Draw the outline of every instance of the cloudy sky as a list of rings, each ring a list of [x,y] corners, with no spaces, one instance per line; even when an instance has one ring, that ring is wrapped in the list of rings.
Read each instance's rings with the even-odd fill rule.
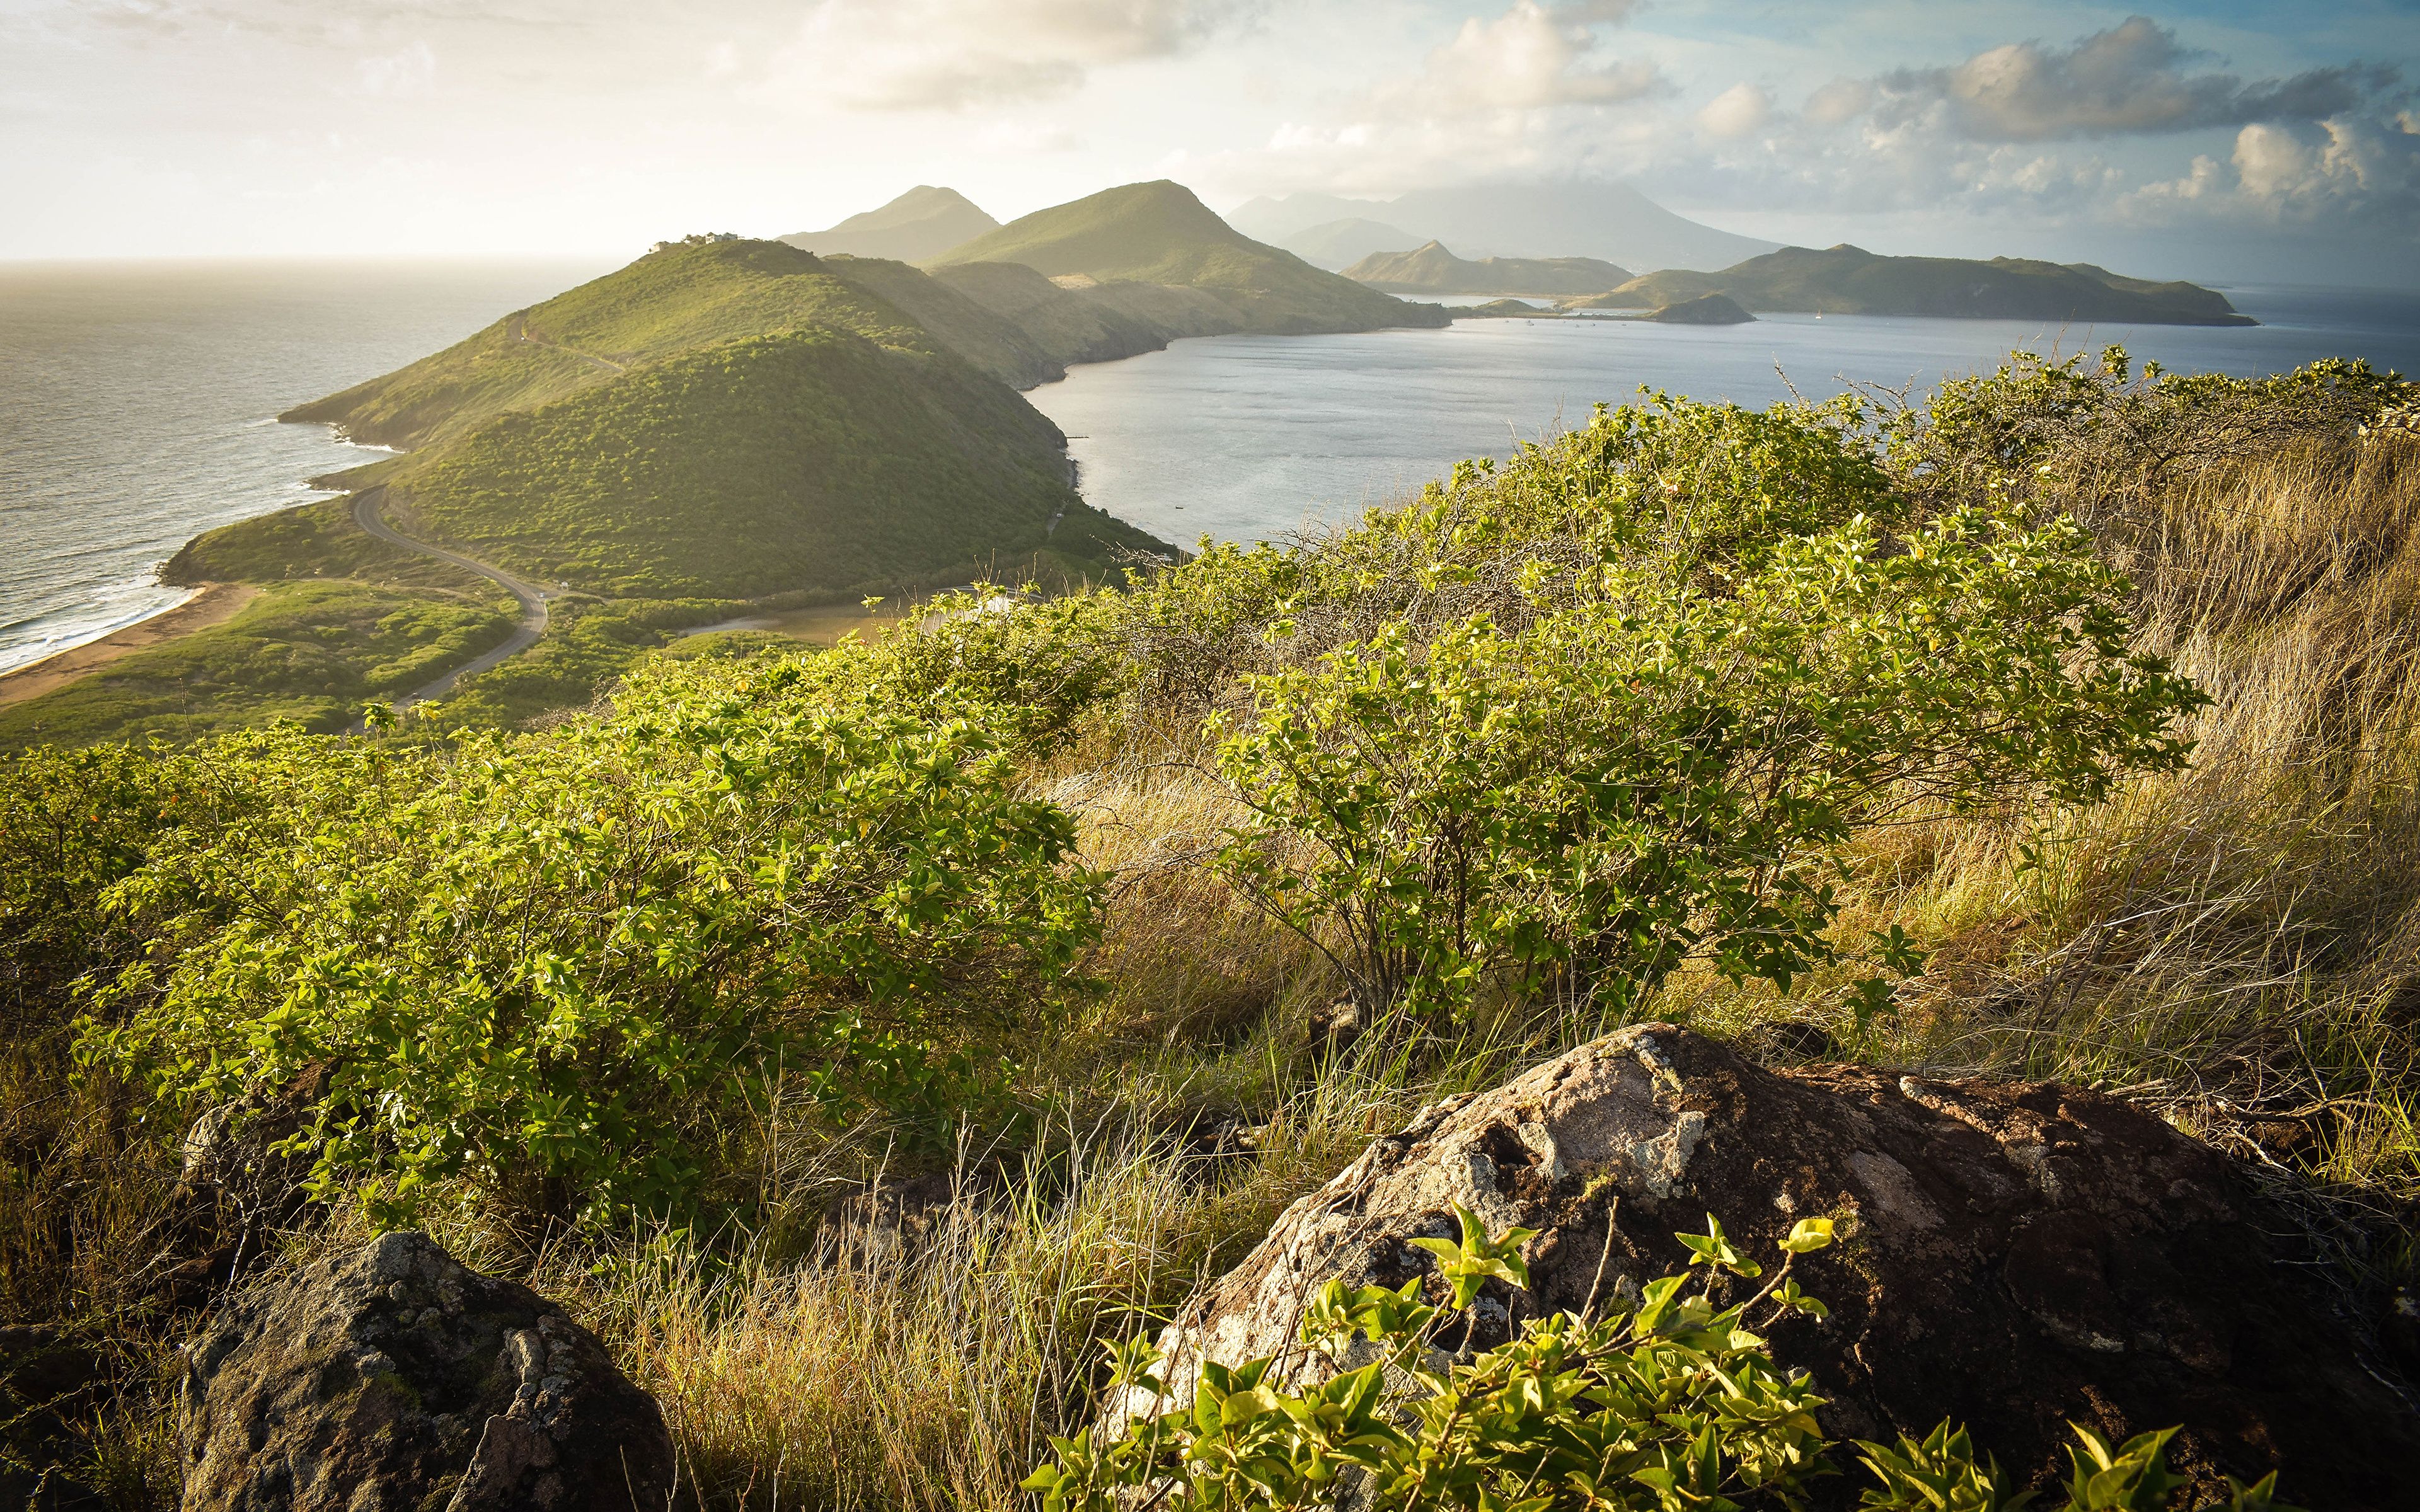
[[[2420,285],[2420,0],[2219,0],[2134,8],[1998,0],[0,0],[0,257],[271,255],[634,253],[658,237],[719,228],[768,235],[820,226],[923,181],[958,187],[1002,219],[1124,180],[1174,177],[1222,209],[1252,195],[1311,189],[1373,196],[1485,178],[1626,177],[1674,208],[1731,230],[1816,245],[1850,239],[1881,251],[2082,256],[2162,275]]]

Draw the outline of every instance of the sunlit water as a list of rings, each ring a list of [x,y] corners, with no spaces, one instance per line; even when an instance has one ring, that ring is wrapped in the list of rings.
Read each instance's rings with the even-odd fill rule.
[[[1788,395],[1787,382],[1809,397],[1836,393],[1847,380],[1921,388],[1944,377],[1994,366],[2011,348],[2089,350],[2114,341],[2176,369],[2253,375],[2285,370],[2324,356],[2354,356],[2420,374],[2420,294],[2247,288],[2227,291],[2240,308],[2265,322],[2251,328],[2052,328],[2031,323],[1910,318],[1775,316],[1734,327],[1671,327],[1633,321],[1467,319],[1442,331],[1395,331],[1326,337],[1229,337],[1177,342],[1164,351],[1082,368],[1029,396],[1069,433],[1088,501],[1169,540],[1269,538],[1395,497],[1470,455],[1498,455],[1557,425],[1583,423],[1595,402],[1626,400],[1642,385],[1761,406]]]
[[[1465,320],[1450,329],[1337,336],[1191,340],[1123,363],[1087,366],[1029,396],[1069,431],[1091,501],[1170,539],[1269,537],[1392,497],[1468,455],[1496,454],[1645,384],[1761,404],[1785,393],[1776,363],[1805,393],[1829,393],[1847,378],[1898,385],[1990,365],[2013,346],[2095,346],[2113,339],[2176,367],[2260,373],[2338,353],[2420,372],[2420,296],[2257,289],[2230,291],[2259,328],[2055,331],[2020,323],[1776,316],[1732,328],[1673,328],[1624,322]],[[605,270],[597,265],[0,265],[0,671],[153,613],[181,595],[156,583],[155,568],[197,531],[313,498],[302,480],[365,460],[323,427],[274,424],[275,413],[437,350],[507,313]]]
[[[311,499],[302,481],[374,455],[338,444],[327,427],[276,424],[276,412],[396,367],[602,270],[594,265],[244,264],[0,265],[0,671],[23,664],[147,615],[183,596],[156,583],[155,568],[197,531]]]

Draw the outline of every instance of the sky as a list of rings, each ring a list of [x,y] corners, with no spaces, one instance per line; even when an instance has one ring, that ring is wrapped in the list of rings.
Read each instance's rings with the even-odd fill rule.
[[[1003,220],[1121,182],[1171,177],[1221,210],[1250,197],[1309,189],[1380,199],[1414,189],[1494,180],[1622,179],[1706,224],[1781,241],[1908,253],[2086,258],[2149,276],[2420,287],[2420,0],[2221,0],[2133,7],[1998,0],[0,0],[0,258],[335,255],[634,255],[657,239],[709,230],[769,236],[821,227],[921,182],[954,186]]]

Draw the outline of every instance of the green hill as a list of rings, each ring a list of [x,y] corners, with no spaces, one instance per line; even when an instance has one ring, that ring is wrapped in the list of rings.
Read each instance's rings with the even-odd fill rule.
[[[748,596],[913,579],[1044,546],[1053,515],[1090,517],[1093,532],[1138,548],[1156,544],[1090,511],[1072,491],[1059,429],[1010,391],[947,353],[887,348],[844,329],[807,328],[707,347],[652,364],[565,402],[508,416],[401,467],[388,486],[391,517],[409,532],[437,539],[520,574],[612,594]]]
[[[1629,281],[1634,275],[1616,264],[1588,257],[1517,258],[1494,256],[1474,260],[1458,257],[1437,240],[1432,240],[1410,252],[1374,253],[1345,269],[1342,276],[1385,291],[1444,294],[1541,295],[1582,295],[1606,292]]]
[[[908,316],[943,345],[981,371],[1016,389],[1027,389],[1065,377],[1065,363],[1085,359],[1063,353],[1023,325],[964,292],[901,261],[875,257],[833,256],[823,259],[823,268],[848,286]]]
[[[918,261],[934,256],[999,226],[999,222],[953,189],[919,185],[875,210],[856,214],[823,231],[798,233],[779,239],[785,243],[824,256],[840,255]]]
[[[1823,251],[1793,247],[1757,256],[1713,274],[1670,269],[1634,279],[1606,294],[1567,303],[1566,308],[1659,308],[1713,294],[1725,294],[1749,310],[2145,324],[2243,325],[2255,324],[2215,291],[2184,282],[2159,283],[2123,277],[2089,264],[2064,265],[2005,256],[1987,261],[1933,257],[1882,256],[1844,243]]]
[[[1066,363],[1109,361],[1163,348],[1172,334],[1151,322],[1114,309],[1094,292],[1066,289],[1030,267],[1011,262],[976,262],[937,267],[929,270],[931,277],[1014,323],[1058,360]]]
[[[625,268],[500,320],[460,343],[389,374],[286,412],[282,420],[337,424],[355,440],[411,448],[459,434],[500,414],[556,400],[604,383],[633,365],[707,344],[809,325],[840,327],[889,345],[931,350],[935,341],[908,316],[840,280],[814,255],[778,242],[695,238],[659,247]]]
[[[1395,326],[1439,326],[1450,318],[1438,308],[1397,301],[1235,232],[1183,186],[1165,180],[1119,187],[1026,216],[949,251],[930,265],[937,269],[976,262],[1020,263],[1054,279],[1080,274],[1106,285],[1122,281],[1200,289],[1234,311],[1241,330],[1284,333],[1346,332]]]

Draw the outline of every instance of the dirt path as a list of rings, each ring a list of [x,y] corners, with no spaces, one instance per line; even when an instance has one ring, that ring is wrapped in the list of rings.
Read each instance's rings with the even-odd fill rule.
[[[462,678],[483,672],[527,649],[544,634],[549,623],[548,592],[481,561],[407,536],[388,524],[381,516],[383,486],[368,488],[354,497],[354,519],[365,532],[384,542],[459,566],[494,581],[513,594],[524,613],[521,625],[501,645],[449,673],[395,701],[397,710],[446,696]]]
[[[525,331],[524,316],[517,314],[508,317],[507,337],[512,341],[541,346],[591,363],[610,372],[620,373],[628,371],[627,365],[577,350],[529,333]]]
[[[259,594],[258,588],[233,583],[209,583],[188,601],[93,640],[0,674],[0,707],[22,702],[52,691],[129,656],[228,621]]]

